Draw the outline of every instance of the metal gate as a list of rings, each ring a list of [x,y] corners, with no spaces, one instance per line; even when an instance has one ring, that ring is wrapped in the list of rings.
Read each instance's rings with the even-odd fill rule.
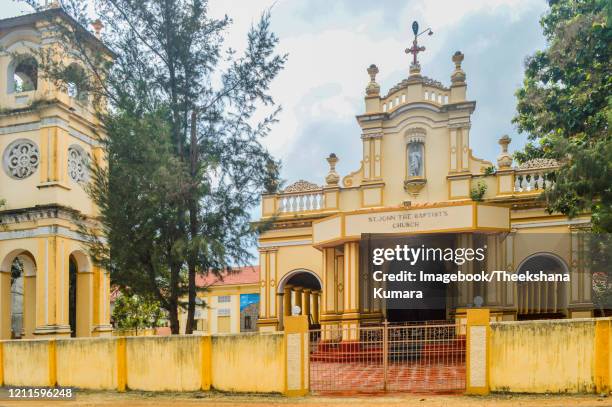
[[[444,321],[437,321],[428,323],[393,325],[354,328],[326,327],[322,330],[310,330],[310,390],[316,393],[359,393],[386,392],[445,393],[462,392],[465,388],[465,336],[458,325]]]

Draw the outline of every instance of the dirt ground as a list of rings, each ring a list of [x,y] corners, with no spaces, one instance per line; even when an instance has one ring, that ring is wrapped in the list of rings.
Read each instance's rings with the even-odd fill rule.
[[[325,407],[329,406],[358,407],[380,406],[471,407],[490,406],[494,407],[519,406],[529,407],[584,406],[612,406],[612,397],[602,397],[594,395],[493,395],[485,397],[472,397],[457,395],[405,395],[364,396],[354,397],[312,396],[296,398],[286,398],[282,396],[256,395],[235,395],[216,393],[180,393],[182,394],[131,392],[126,393],[78,391],[75,401],[24,401],[0,400],[0,407],[9,406],[49,406],[53,407],[68,406],[74,407],[115,406],[127,407],[152,406],[156,407],[167,406],[177,407],[186,406],[216,406],[229,407],[246,406],[250,407],[291,406]]]

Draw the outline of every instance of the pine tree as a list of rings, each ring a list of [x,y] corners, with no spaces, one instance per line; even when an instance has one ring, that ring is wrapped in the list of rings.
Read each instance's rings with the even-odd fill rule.
[[[105,239],[93,238],[91,252],[110,270],[113,283],[128,287],[136,294],[153,295],[168,312],[172,333],[178,333],[178,301],[186,292],[188,313],[186,333],[193,332],[197,273],[219,273],[252,260],[248,248],[255,241],[256,231],[250,224],[249,209],[258,203],[259,196],[264,188],[269,192],[277,186],[278,163],[259,142],[269,131],[279,111],[268,92],[269,85],[283,67],[287,56],[276,54],[277,37],[270,31],[270,13],[266,11],[248,33],[245,51],[241,54],[223,45],[223,34],[232,21],[228,16],[218,19],[209,17],[207,0],[93,0],[104,29],[102,38],[106,46],[92,45],[91,34],[67,19],[53,19],[65,44],[65,58],[57,58],[57,54],[40,54],[41,71],[59,86],[74,86],[91,96],[108,135],[104,143],[108,156],[108,167],[94,167],[90,194],[101,210],[100,220]],[[89,25],[88,0],[62,0],[62,9],[82,27]],[[65,62],[69,58],[78,58],[83,70],[70,72]]]

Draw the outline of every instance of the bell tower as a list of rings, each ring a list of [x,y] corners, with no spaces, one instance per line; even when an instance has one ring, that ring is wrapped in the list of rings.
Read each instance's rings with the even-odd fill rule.
[[[40,50],[55,50],[60,44],[53,22],[60,21],[85,30],[53,3],[46,10],[31,14],[0,20],[0,154],[2,158],[0,173],[0,327],[0,339],[47,336],[53,337],[110,335],[110,281],[108,273],[94,263],[88,253],[85,236],[81,235],[75,219],[83,216],[92,223],[97,209],[86,191],[92,161],[100,163],[104,160],[100,141],[104,133],[94,113],[91,96],[75,87],[58,88],[40,73]],[[95,35],[87,33],[87,42],[97,47],[102,44]],[[86,69],[73,62],[70,69]]]

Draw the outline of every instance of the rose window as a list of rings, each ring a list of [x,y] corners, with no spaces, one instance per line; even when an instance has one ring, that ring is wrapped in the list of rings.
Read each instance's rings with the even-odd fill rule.
[[[82,148],[75,145],[68,148],[68,173],[71,179],[76,182],[84,182],[87,180],[88,172],[88,162],[86,154]]]
[[[40,162],[40,153],[37,146],[33,141],[25,139],[21,139],[15,141],[9,145],[5,151],[4,158],[4,167],[9,176],[16,179],[25,179],[35,172]]]

